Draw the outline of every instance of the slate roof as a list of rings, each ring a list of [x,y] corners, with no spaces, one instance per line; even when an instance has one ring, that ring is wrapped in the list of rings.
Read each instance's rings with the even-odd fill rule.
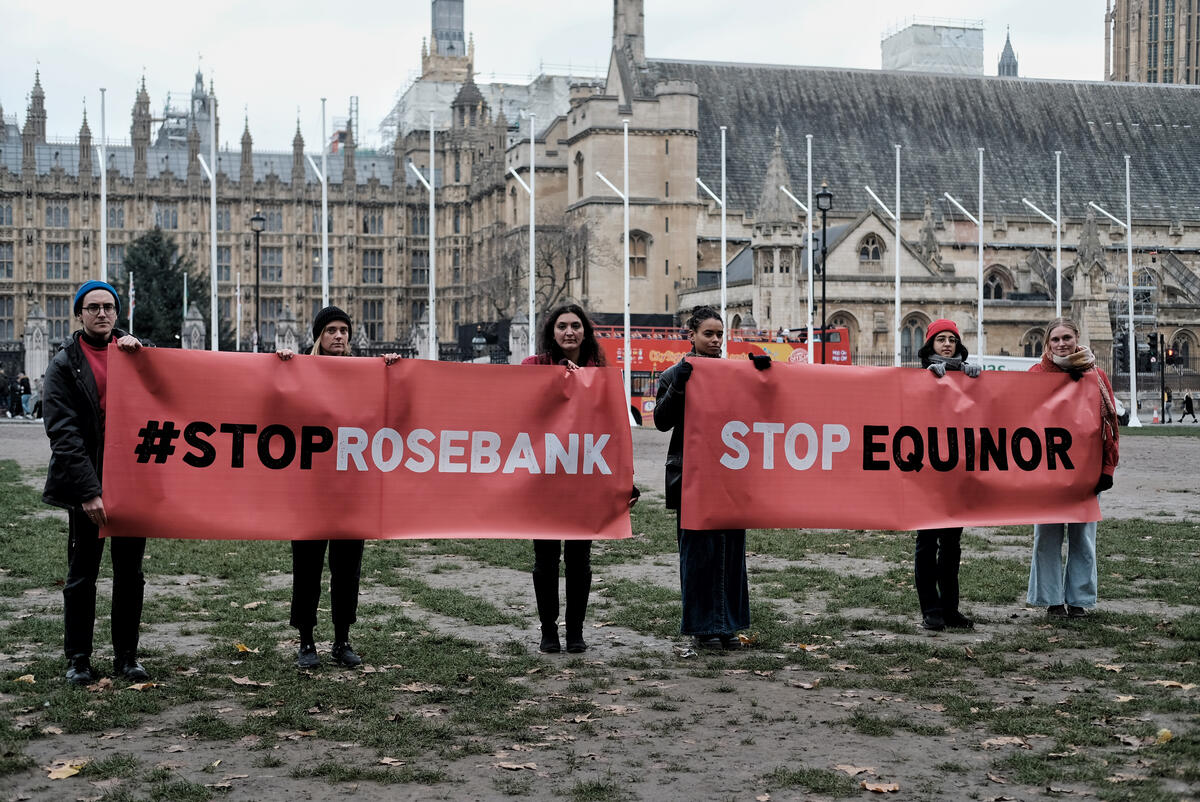
[[[727,125],[729,209],[751,211],[757,206],[777,124],[782,128],[784,152],[798,197],[805,187],[805,134],[813,133],[813,191],[827,178],[834,193],[835,212],[864,210],[870,198],[861,187],[868,183],[889,205],[894,194],[894,144],[902,144],[902,199],[904,214],[921,215],[926,197],[937,202],[947,190],[973,212],[977,204],[978,147],[984,147],[985,216],[1030,214],[1020,201],[1024,195],[1052,215],[1055,189],[1054,150],[1062,150],[1062,214],[1081,217],[1089,200],[1122,217],[1125,208],[1124,153],[1131,155],[1134,218],[1200,221],[1200,87],[1069,81],[649,59],[640,84],[650,88],[662,80],[693,81],[699,88],[698,175],[711,187],[720,181],[720,125]],[[962,216],[940,201],[948,218]]]

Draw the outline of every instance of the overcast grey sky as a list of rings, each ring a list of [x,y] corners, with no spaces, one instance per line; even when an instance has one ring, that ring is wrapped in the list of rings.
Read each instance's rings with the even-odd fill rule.
[[[353,2],[208,0],[203,4],[116,0],[100,4],[90,0],[1,0],[0,13],[0,99],[5,115],[23,119],[35,68],[40,70],[47,101],[49,137],[76,137],[85,100],[93,135],[99,137],[100,87],[107,87],[108,138],[128,140],[132,103],[144,73],[154,113],[160,113],[169,91],[185,102],[198,67],[214,81],[221,113],[220,141],[238,147],[245,113],[258,150],[290,150],[298,113],[308,149],[316,151],[320,130],[320,96],[328,97],[328,116],[345,116],[352,94],[359,97],[360,143],[378,144],[377,126],[402,91],[419,72],[421,42],[431,29],[429,0],[360,0]],[[724,0],[645,0],[646,53],[649,57],[867,68],[880,68],[880,34],[911,16],[982,20],[985,27],[984,71],[993,75],[1008,26],[1024,77],[1102,80],[1104,0],[840,0],[748,0],[737,5]],[[544,64],[549,71],[564,72],[566,67],[604,70],[611,44],[611,0],[465,0],[466,31],[475,38],[476,68],[481,80],[528,80]]]

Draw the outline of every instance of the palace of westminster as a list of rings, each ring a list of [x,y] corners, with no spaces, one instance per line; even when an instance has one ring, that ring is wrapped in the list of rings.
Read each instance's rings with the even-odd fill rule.
[[[537,308],[577,300],[602,322],[617,322],[623,307],[622,201],[595,174],[622,182],[623,123],[628,120],[631,304],[636,324],[672,326],[696,303],[719,303],[721,210],[696,183],[721,191],[721,127],[727,133],[728,307],[733,328],[803,328],[808,317],[805,214],[779,187],[805,198],[807,135],[811,135],[814,190],[825,180],[834,198],[827,214],[825,288],[828,324],[848,327],[856,362],[889,364],[896,337],[910,359],[933,318],[954,318],[974,353],[979,285],[977,225],[945,198],[950,194],[977,218],[979,173],[983,174],[983,348],[987,354],[1041,355],[1045,323],[1055,315],[1056,228],[1021,200],[1055,214],[1056,152],[1061,158],[1062,305],[1105,365],[1127,326],[1126,230],[1090,204],[1124,221],[1129,156],[1136,330],[1139,345],[1158,332],[1188,360],[1200,350],[1200,87],[1200,11],[1173,0],[1120,1],[1106,13],[1105,82],[1019,78],[1012,42],[1006,42],[998,76],[924,68],[872,70],[647,58],[642,0],[614,0],[611,58],[604,78],[541,74],[527,84],[475,83],[474,45],[464,37],[463,0],[432,0],[433,34],[422,47],[422,70],[381,125],[387,147],[370,153],[356,145],[353,114],[327,155],[330,300],[354,315],[360,349],[417,346],[424,340],[431,248],[435,249],[438,339],[447,348],[476,332],[523,328],[528,264],[528,197],[513,174],[529,183],[530,143],[536,148]],[[210,257],[209,186],[196,156],[207,158],[216,97],[198,72],[188,106],[155,115],[144,82],[134,90],[129,142],[107,145],[107,164],[100,163],[86,113],[73,142],[48,140],[44,90],[36,74],[22,125],[0,106],[0,356],[17,368],[29,322],[37,319],[52,344],[70,333],[72,291],[106,265],[109,278],[120,278],[128,244],[157,225],[203,273],[192,280],[206,294]],[[217,151],[217,313],[232,329],[239,310],[244,343],[254,325],[255,241],[249,219],[259,209],[266,222],[258,243],[261,340],[270,349],[285,318],[303,333],[321,301],[321,188],[298,126],[290,152],[257,151],[247,122],[238,149]],[[863,187],[893,206],[897,144],[900,156],[901,329],[893,326],[895,223]],[[107,180],[107,249],[100,254],[100,170]],[[428,219],[428,196],[409,162],[435,183],[436,221]],[[1174,35],[1170,78],[1160,42]],[[435,129],[434,165],[428,165],[430,115]],[[822,319],[818,276],[816,324]]]

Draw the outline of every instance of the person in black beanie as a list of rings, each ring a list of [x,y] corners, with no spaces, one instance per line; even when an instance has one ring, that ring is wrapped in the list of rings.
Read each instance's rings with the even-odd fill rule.
[[[974,622],[959,611],[959,571],[962,527],[921,530],[917,531],[914,564],[914,577],[922,614],[922,625],[925,629],[939,631],[947,628],[973,628]],[[946,319],[939,319],[930,324],[924,344],[918,352],[923,366],[940,379],[949,371],[961,371],[971,378],[979,378],[982,366],[967,362],[968,352],[960,337],[956,324]]]
[[[66,680],[75,685],[91,685],[99,678],[91,663],[96,602],[96,582],[105,544],[98,531],[109,520],[102,493],[102,479],[109,344],[115,342],[121,351],[135,352],[143,346],[138,339],[115,327],[121,306],[116,290],[104,281],[89,281],[82,285],[74,298],[73,312],[81,327],[48,365],[42,388],[44,424],[52,448],[43,498],[46,503],[68,509],[68,572],[63,588],[64,614],[64,647],[68,665]],[[112,570],[111,638],[114,651],[114,674],[129,682],[143,682],[150,677],[137,658],[145,582],[142,567],[146,539],[138,537],[112,537],[110,547]]]
[[[315,669],[319,664],[315,641],[315,632],[326,550],[329,556],[331,614],[335,630],[330,656],[335,663],[351,668],[361,665],[362,660],[349,643],[349,630],[356,617],[364,541],[357,539],[334,539],[330,540],[295,540],[291,541],[293,572],[290,624],[298,629],[300,643],[296,661],[297,668]],[[311,356],[351,356],[352,321],[347,313],[333,305],[320,310],[314,318],[312,331],[314,340]],[[296,353],[284,348],[276,353],[279,358],[286,361],[294,357]],[[385,364],[390,365],[400,358],[398,354],[384,354]]]

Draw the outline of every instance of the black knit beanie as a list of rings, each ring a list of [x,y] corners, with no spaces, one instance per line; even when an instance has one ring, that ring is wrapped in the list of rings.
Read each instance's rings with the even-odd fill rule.
[[[338,307],[331,305],[320,310],[316,315],[313,322],[312,333],[315,341],[319,341],[321,334],[328,325],[332,322],[340,320],[346,322],[351,336],[353,332],[353,324],[348,314]]]

